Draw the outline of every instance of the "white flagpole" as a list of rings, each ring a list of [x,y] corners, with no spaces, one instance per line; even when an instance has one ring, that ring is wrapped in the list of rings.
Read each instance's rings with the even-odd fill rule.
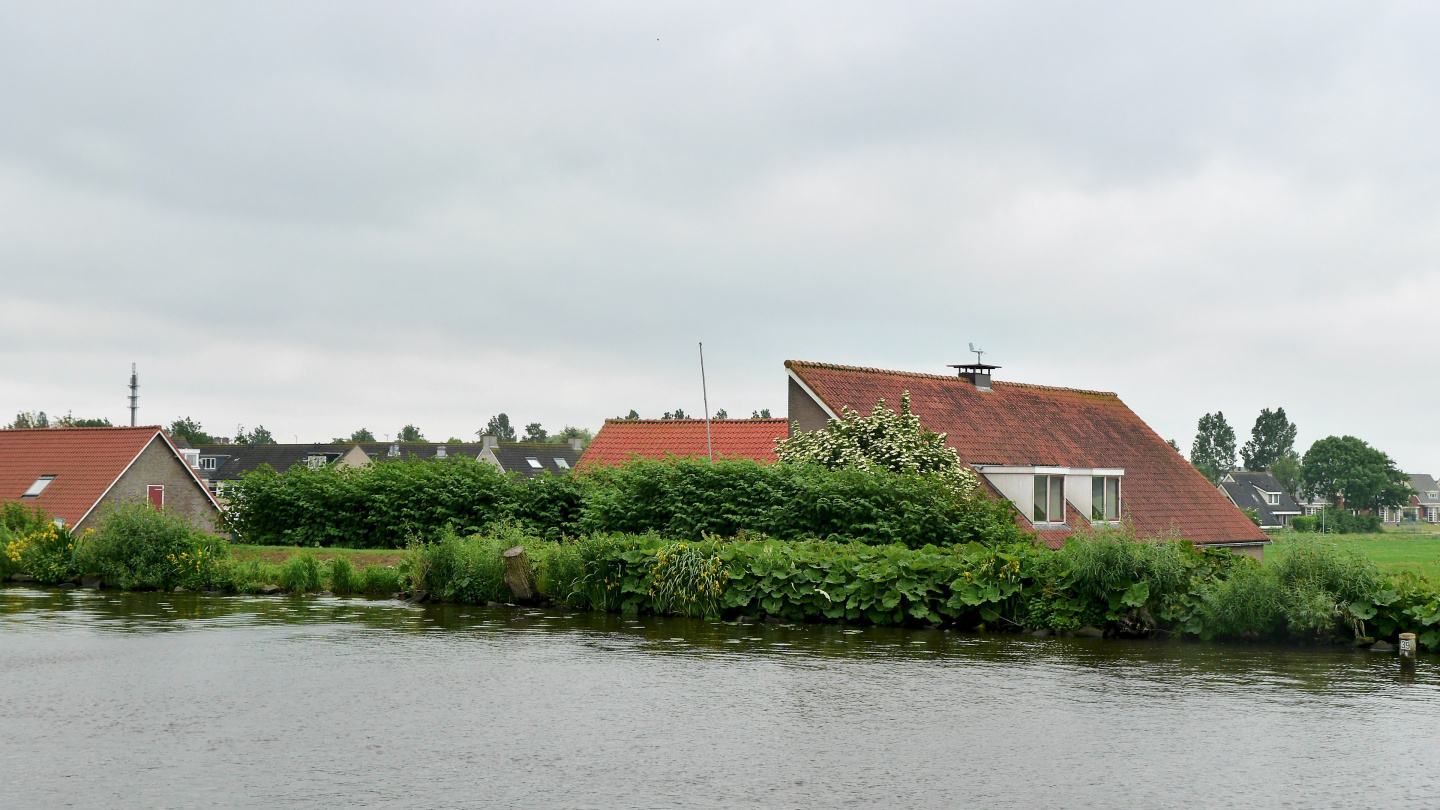
[[[711,437],[710,414],[708,407],[708,391],[706,387],[703,357],[703,342],[699,343],[700,366],[702,377],[702,400],[704,405],[707,440],[707,449],[710,462],[713,463],[713,443]]]

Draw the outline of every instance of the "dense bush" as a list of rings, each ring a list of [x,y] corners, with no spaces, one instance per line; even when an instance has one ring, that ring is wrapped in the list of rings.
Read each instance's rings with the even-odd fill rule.
[[[218,569],[230,558],[227,541],[197,532],[186,518],[168,510],[157,510],[146,502],[110,505],[102,515],[95,531],[86,533],[76,553],[75,562],[78,572],[99,574],[108,585],[125,589],[168,589],[178,586],[190,588],[208,587],[218,579]]]
[[[406,459],[354,468],[330,466],[310,469],[301,464],[283,473],[264,467],[245,475],[241,481],[225,490],[227,505],[221,524],[239,541],[272,545],[403,548],[413,538],[433,540],[448,526],[463,532],[473,532],[513,512],[514,483],[489,464],[466,457],[455,457],[442,462]],[[532,505],[531,511],[542,514],[545,509]]]
[[[707,535],[733,536],[744,531],[786,540],[813,538],[881,544],[899,544],[914,548],[972,542],[1001,545],[1023,539],[1009,506],[981,496],[961,493],[940,478],[928,475],[846,469],[831,470],[815,465],[761,465],[751,461],[708,462],[700,460],[676,459],[662,461],[640,460],[618,468],[596,471],[580,524],[586,532],[658,533],[666,538],[696,541]]]
[[[1327,510],[1324,515],[1323,526],[1325,533],[1345,534],[1378,533],[1383,531],[1383,526],[1379,516],[1373,514],[1357,515],[1343,510]],[[1297,516],[1291,519],[1291,527],[1295,532],[1310,533],[1320,532],[1322,528],[1322,516]]]
[[[72,533],[52,522],[46,522],[21,535],[11,531],[3,551],[7,560],[6,567],[29,575],[42,584],[56,584],[76,579],[81,573],[75,559],[76,539]]]
[[[310,469],[299,464],[284,474],[261,468],[227,490],[226,527],[244,542],[278,545],[405,548],[412,540],[435,541],[448,530],[464,535],[505,522],[524,529],[528,534],[550,540],[596,533],[657,533],[667,538],[697,540],[710,533],[728,536],[753,531],[781,539],[817,538],[919,547],[970,542],[1002,544],[1021,540],[1009,506],[959,491],[935,475],[851,469],[829,470],[817,465],[761,465],[751,461],[647,460],[560,478],[543,475],[531,481],[501,474],[492,465],[462,457],[441,462],[410,460],[353,468]]]

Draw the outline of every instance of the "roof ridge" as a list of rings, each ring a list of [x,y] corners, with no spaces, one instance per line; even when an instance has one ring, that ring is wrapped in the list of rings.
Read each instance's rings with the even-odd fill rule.
[[[960,380],[957,376],[904,371],[809,361],[786,360],[784,364],[786,368],[802,367],[857,372],[926,379],[953,381]],[[997,380],[992,380],[990,386],[1032,389],[1114,397],[1118,399],[1118,394],[1114,392]]]
[[[707,420],[703,418],[663,419],[629,419],[621,417],[606,418],[605,423],[660,424],[678,424],[693,423],[704,424]],[[713,418],[708,420],[711,424],[722,423],[735,423],[739,424],[750,423],[761,424],[773,422],[783,422],[788,423],[788,419],[781,417],[760,418],[731,418],[717,419]]]
[[[15,431],[43,431],[47,432],[72,431],[93,431],[97,430],[112,431],[118,430],[151,431],[159,430],[163,432],[163,427],[159,425],[143,425],[133,426],[124,425],[120,426],[65,426],[18,428],[0,428],[0,430]]]

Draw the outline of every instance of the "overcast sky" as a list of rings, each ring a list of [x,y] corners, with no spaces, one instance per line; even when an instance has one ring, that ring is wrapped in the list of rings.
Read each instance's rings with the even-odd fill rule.
[[[140,365],[142,424],[189,415],[219,434],[261,422],[283,441],[329,440],[365,425],[382,437],[413,421],[432,439],[473,436],[490,415],[595,428],[609,415],[702,409],[696,343],[705,341],[711,408],[785,411],[785,358],[943,373],[977,342],[1007,380],[1115,391],[1159,432],[1188,448],[1199,415],[1222,409],[1243,440],[1260,407],[1283,406],[1300,428],[1300,449],[1332,432],[1366,438],[1413,471],[1440,472],[1438,312],[1440,301],[1440,7],[1432,4],[1137,4],[553,3],[46,3],[0,3],[0,414],[34,410],[125,420],[129,363]]]

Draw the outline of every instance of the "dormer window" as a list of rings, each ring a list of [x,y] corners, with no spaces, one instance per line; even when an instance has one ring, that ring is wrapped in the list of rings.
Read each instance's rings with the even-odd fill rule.
[[[43,475],[36,479],[34,483],[22,494],[21,498],[38,498],[41,494],[55,478],[57,476],[51,475]]]
[[[1034,523],[1063,523],[1065,519],[1064,510],[1064,475],[1035,475],[1034,480]]]
[[[1101,522],[1111,522],[1120,520],[1120,478],[1116,476],[1092,476],[1092,483],[1092,521]]]
[[[1280,493],[1265,492],[1267,505],[1278,505],[1280,500]]]
[[[203,470],[215,470],[217,465],[217,459],[214,457],[202,457],[199,461],[199,468]]]

